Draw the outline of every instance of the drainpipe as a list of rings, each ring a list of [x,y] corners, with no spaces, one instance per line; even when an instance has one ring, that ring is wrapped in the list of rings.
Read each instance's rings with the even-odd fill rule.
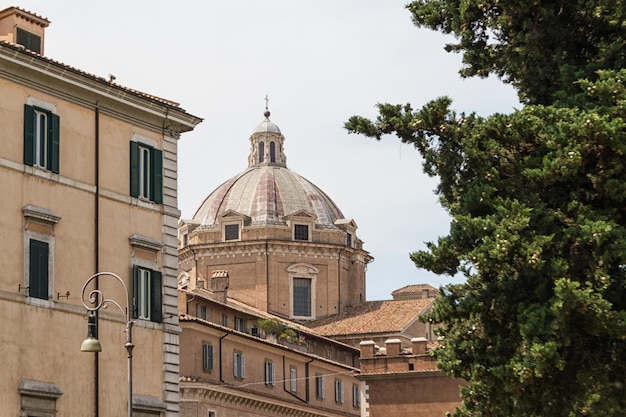
[[[95,273],[99,273],[99,214],[100,208],[99,204],[100,200],[99,190],[99,148],[100,144],[99,129],[99,109],[98,102],[96,102],[95,111],[95,130],[94,134],[95,144],[95,162],[94,166],[95,184],[94,231]],[[99,417],[99,354],[97,351],[94,356],[94,397],[95,417]],[[99,312],[97,309],[95,313],[96,318],[95,337],[98,338],[98,321]],[[99,277],[95,277],[95,289],[99,290]]]
[[[306,362],[305,365],[305,394],[306,402],[308,403],[310,399],[310,394],[309,389],[310,391],[309,384],[309,366],[314,360],[314,358],[313,358],[309,360],[311,361]]]
[[[285,355],[282,355],[283,369],[283,388],[284,392],[305,403],[309,402],[308,401],[308,380],[307,383],[307,399],[300,398],[299,396],[295,394],[289,389],[287,389],[287,382],[286,363],[286,359]],[[289,372],[289,380],[291,380],[291,375]]]
[[[222,346],[222,342],[225,337],[229,335],[229,333],[228,332],[219,338],[219,343],[218,341],[220,353],[219,360],[219,380],[221,383],[225,383],[224,379],[223,378],[223,363]]]

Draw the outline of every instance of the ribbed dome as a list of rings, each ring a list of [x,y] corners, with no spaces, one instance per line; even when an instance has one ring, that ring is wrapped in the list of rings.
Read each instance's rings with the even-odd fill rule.
[[[218,224],[218,220],[221,215],[231,210],[250,217],[252,225],[286,225],[285,216],[304,210],[315,215],[317,227],[334,228],[335,220],[344,218],[343,214],[334,202],[325,193],[312,183],[286,167],[286,157],[283,151],[284,137],[277,126],[269,120],[270,112],[266,111],[264,121],[257,126],[250,137],[251,149],[248,159],[249,168],[222,184],[208,196],[194,215],[193,220],[203,227],[211,227]]]
[[[313,213],[317,217],[316,224],[321,227],[335,227],[334,222],[338,219],[344,219],[343,214],[333,201],[322,191],[312,183],[285,167],[267,165],[251,167],[227,181],[220,186],[208,196],[194,215],[194,220],[206,228],[216,224],[219,217],[228,210],[232,210],[250,217],[252,225],[277,224],[286,224],[284,216],[303,210]]]

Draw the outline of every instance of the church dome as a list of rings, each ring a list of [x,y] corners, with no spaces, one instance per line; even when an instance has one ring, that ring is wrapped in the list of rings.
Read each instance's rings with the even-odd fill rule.
[[[287,168],[283,147],[284,137],[277,125],[269,120],[270,112],[265,111],[265,120],[256,127],[250,137],[251,146],[247,169],[223,183],[206,198],[193,217],[194,222],[199,223],[201,227],[206,228],[217,226],[220,218],[226,212],[233,211],[249,217],[251,225],[287,225],[286,216],[303,211],[314,214],[316,226],[320,228],[336,228],[335,221],[345,218],[341,211],[329,196],[308,180]]]

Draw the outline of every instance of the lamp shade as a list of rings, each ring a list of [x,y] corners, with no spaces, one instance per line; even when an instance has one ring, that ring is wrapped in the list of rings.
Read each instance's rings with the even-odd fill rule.
[[[84,352],[100,352],[102,351],[102,347],[100,341],[96,338],[89,336],[82,342],[81,347],[81,351]]]
[[[81,352],[102,352],[102,347],[100,342],[96,336],[96,318],[92,311],[88,317],[88,331],[87,338],[82,342],[81,347]]]

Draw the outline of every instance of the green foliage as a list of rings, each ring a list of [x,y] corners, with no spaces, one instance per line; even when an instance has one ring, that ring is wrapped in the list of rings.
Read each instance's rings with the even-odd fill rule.
[[[611,0],[532,0],[416,0],[407,5],[415,24],[455,36],[457,42],[446,46],[447,51],[463,53],[462,77],[496,75],[514,86],[526,107],[511,114],[496,114],[486,118],[453,112],[449,98],[439,98],[416,110],[410,105],[379,104],[376,121],[354,115],[344,126],[350,131],[378,139],[391,132],[417,149],[423,158],[424,172],[440,179],[437,191],[441,204],[452,217],[449,234],[427,244],[427,249],[410,254],[416,265],[439,274],[465,274],[465,283],[444,287],[428,319],[441,323],[442,346],[434,352],[440,367],[450,375],[466,379],[470,383],[462,389],[462,406],[454,416],[595,417],[626,415],[626,94],[625,3]]]
[[[582,78],[593,78],[597,69],[622,68],[626,63],[626,53],[624,47],[626,36],[625,14],[623,2],[612,0],[577,0],[573,1],[557,0],[417,0],[406,5],[416,25],[454,35],[458,42],[446,45],[446,51],[462,53],[464,66],[460,72],[465,77],[495,74],[516,87],[523,102],[531,104],[551,104],[557,92],[571,94],[578,91],[573,81]]]
[[[467,379],[470,384],[462,390],[463,406],[455,416],[626,416],[626,137],[626,71],[599,71],[595,79],[577,82],[580,93],[563,96],[555,106],[528,106],[509,115],[497,114],[484,118],[452,112],[448,98],[437,99],[414,111],[410,105],[378,104],[379,115],[374,122],[355,115],[345,125],[349,131],[380,139],[384,134],[395,133],[403,142],[413,144],[424,159],[424,172],[441,180],[437,190],[441,204],[452,216],[449,234],[410,256],[417,266],[441,274],[465,273],[466,283],[447,286],[433,308],[430,319],[443,323],[440,333],[444,337],[441,348],[435,352],[440,367],[450,375]]]
[[[285,328],[285,325],[279,320],[275,318],[267,318],[265,319],[258,319],[257,322],[259,328],[263,330],[265,334],[272,334],[277,336],[281,334]]]

